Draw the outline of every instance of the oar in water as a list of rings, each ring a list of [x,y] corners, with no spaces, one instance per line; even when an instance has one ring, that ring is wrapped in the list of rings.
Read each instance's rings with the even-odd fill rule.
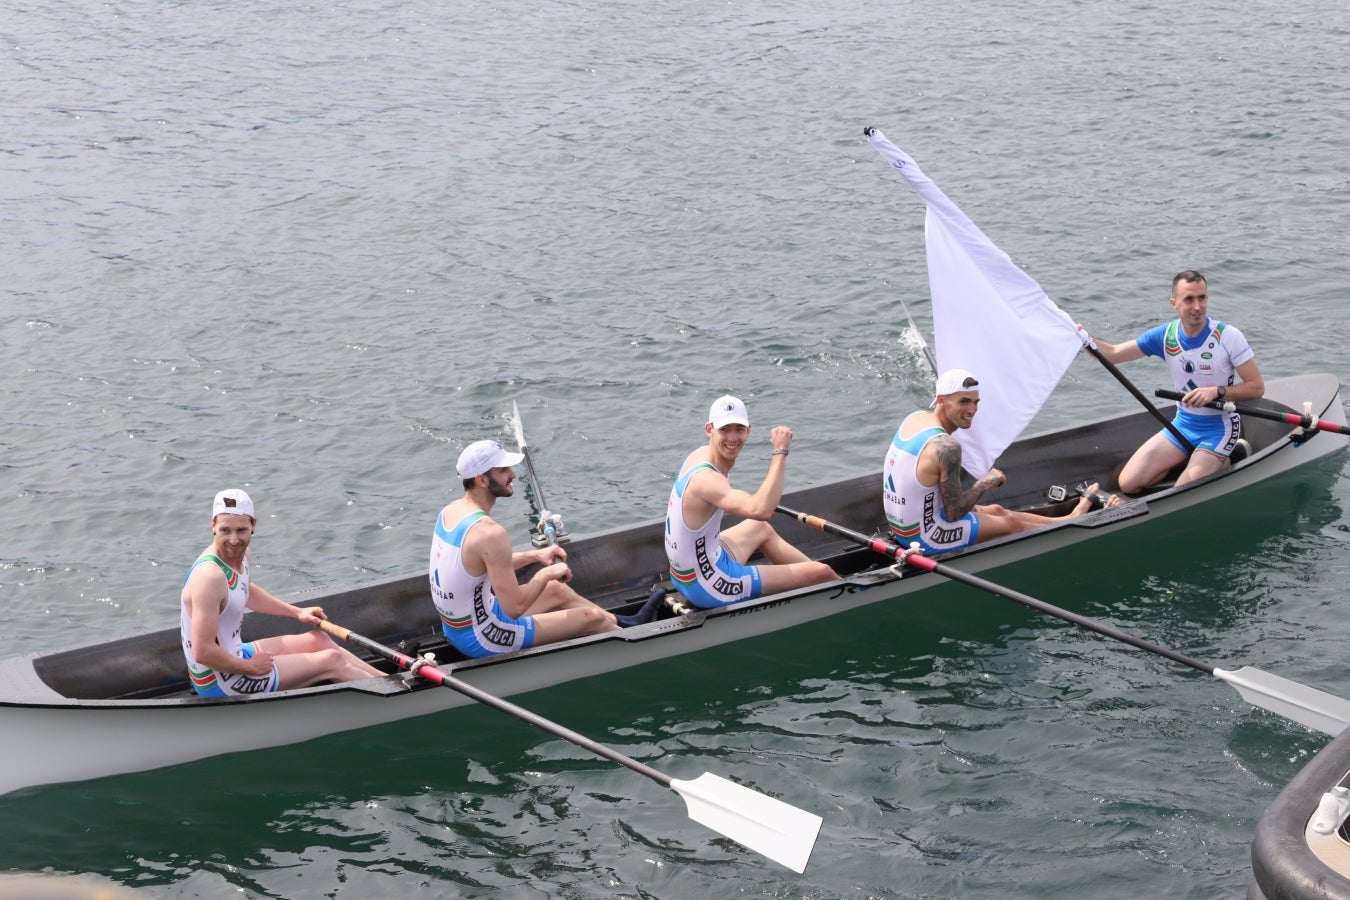
[[[915,334],[920,342],[923,353],[928,362],[935,377],[939,374],[936,360],[929,348],[925,339],[915,324],[903,299],[899,299],[911,329]]]
[[[1225,400],[1217,400],[1203,405],[1207,407],[1230,412],[1236,412],[1242,415],[1256,417],[1322,431],[1350,435],[1350,426],[1316,418],[1309,413],[1305,414],[1288,413],[1256,407]],[[1154,394],[1159,397],[1179,401],[1185,396],[1182,392],[1164,389],[1155,389]]]
[[[1249,704],[1269,710],[1306,726],[1334,736],[1350,725],[1350,701],[1246,665],[1237,671],[1226,671],[1137,637],[1087,617],[1073,613],[928,558],[916,550],[908,550],[880,537],[871,537],[811,515],[779,506],[776,510],[818,530],[850,539],[890,558],[943,576],[993,594],[1216,677],[1232,685]]]
[[[451,673],[325,620],[319,626],[335,637],[371,651],[430,682],[454,690],[636,772],[679,794],[685,801],[690,818],[799,873],[803,872],[811,855],[822,821],[820,817],[706,771],[693,781],[675,779],[621,753],[455,677]]]
[[[517,404],[513,400],[512,409],[512,423],[517,444],[524,457],[528,483],[538,507],[537,535],[532,536],[532,542],[538,547],[547,546],[556,542],[560,543],[568,541],[570,536],[564,528],[561,515],[549,510],[533,465],[532,460],[523,430],[523,425]]]

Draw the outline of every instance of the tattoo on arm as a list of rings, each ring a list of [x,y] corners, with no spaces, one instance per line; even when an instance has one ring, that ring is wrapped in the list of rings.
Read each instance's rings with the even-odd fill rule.
[[[986,489],[978,482],[969,489],[963,488],[961,471],[962,453],[959,442],[950,436],[942,437],[934,438],[934,446],[940,467],[940,475],[938,489],[942,500],[944,517],[949,521],[955,521],[972,510]]]

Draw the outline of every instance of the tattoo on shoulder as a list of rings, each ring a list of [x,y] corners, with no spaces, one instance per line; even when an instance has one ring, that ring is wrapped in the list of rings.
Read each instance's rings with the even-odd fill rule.
[[[934,440],[934,445],[941,467],[938,489],[942,502],[944,515],[949,520],[955,520],[965,515],[974,507],[976,498],[974,494],[965,490],[962,484],[962,453],[960,445],[955,439],[948,435],[939,437]]]
[[[945,478],[950,476],[952,472],[959,472],[962,458],[962,451],[959,442],[949,435],[939,435],[933,439],[933,446]]]

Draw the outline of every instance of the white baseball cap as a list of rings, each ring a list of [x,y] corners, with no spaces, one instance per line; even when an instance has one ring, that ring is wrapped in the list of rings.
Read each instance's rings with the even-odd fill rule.
[[[730,424],[739,424],[748,427],[749,423],[748,413],[743,402],[734,396],[725,395],[715,400],[711,407],[708,420],[715,430]]]
[[[515,466],[524,460],[524,455],[520,453],[512,453],[505,450],[498,441],[491,440],[482,440],[469,445],[460,455],[457,462],[457,473],[462,479],[472,478],[485,473],[494,468]]]
[[[945,395],[964,392],[977,391],[979,386],[979,382],[972,373],[967,370],[959,368],[953,368],[941,374],[937,379],[935,393],[937,395]]]
[[[245,515],[251,518],[255,518],[255,514],[253,502],[247,493],[240,489],[227,489],[219,492],[215,495],[212,510],[212,518],[222,514],[228,514]]]

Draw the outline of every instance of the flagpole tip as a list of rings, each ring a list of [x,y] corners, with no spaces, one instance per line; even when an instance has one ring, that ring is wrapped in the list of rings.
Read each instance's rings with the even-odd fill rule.
[[[874,126],[864,126],[863,132],[866,137],[870,138],[873,134],[875,130]]]

